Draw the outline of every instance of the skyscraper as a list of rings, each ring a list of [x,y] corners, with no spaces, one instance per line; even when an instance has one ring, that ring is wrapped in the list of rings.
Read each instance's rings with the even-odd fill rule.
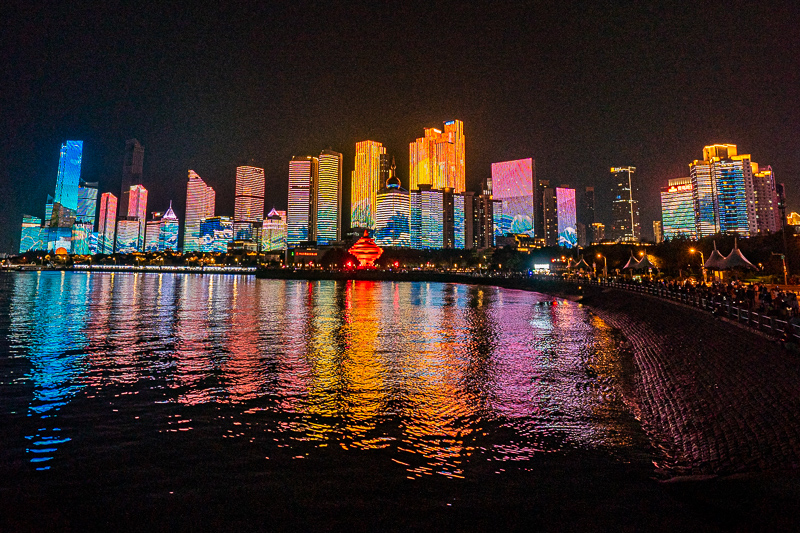
[[[638,202],[633,196],[632,175],[636,170],[634,166],[611,168],[611,172],[614,176],[613,187],[612,214],[612,239],[623,242],[634,242],[639,240],[641,232],[640,228]]]
[[[318,158],[311,156],[294,156],[289,164],[289,181],[287,223],[287,242],[289,246],[297,245],[303,242],[316,240],[316,190],[318,181],[319,165]]]
[[[409,192],[410,212],[410,218],[409,223],[410,227],[411,247],[419,249],[440,249],[444,247],[444,195],[443,191],[431,189],[428,185],[422,184],[420,188]]]
[[[42,241],[41,234],[44,229],[42,226],[42,219],[29,215],[23,215],[21,236],[19,254],[34,250],[40,250],[44,249],[44,244]]]
[[[225,253],[228,249],[228,244],[234,240],[233,229],[233,220],[227,216],[217,216],[204,219],[200,222],[200,251],[205,252],[220,252]]]
[[[140,225],[140,220],[136,217],[121,217],[117,222],[115,252],[127,254],[140,251],[139,245]]]
[[[661,189],[661,200],[662,222],[661,229],[664,239],[670,240],[680,236],[692,239],[696,238],[696,229],[694,205],[694,192],[691,178],[669,179],[668,186]]]
[[[273,208],[264,219],[262,231],[262,251],[266,252],[270,252],[286,250],[287,246],[287,236],[286,211],[278,211]]]
[[[83,141],[66,141],[61,148],[54,203],[58,203],[63,207],[77,213],[78,203],[78,195],[82,156],[82,151]]]
[[[141,185],[132,185],[127,195],[128,201],[127,217],[129,220],[134,218],[138,220],[140,228],[137,240],[136,251],[144,251],[144,243],[146,227],[146,215],[148,191]]]
[[[114,253],[115,245],[115,234],[118,199],[113,194],[106,192],[101,195],[100,206],[100,212],[98,226],[98,253],[106,254],[110,254]]]
[[[376,211],[375,244],[384,247],[410,247],[409,212],[410,208],[408,191],[401,187],[401,183],[396,174],[396,168],[393,159],[390,171],[390,176],[387,180],[385,186],[378,191],[376,198]]]
[[[577,246],[576,215],[575,189],[562,187],[555,188],[558,238],[558,245],[567,248],[573,248]]]
[[[235,202],[234,209],[234,231],[235,239],[241,239],[246,240],[253,239],[253,227],[262,221],[264,213],[265,169],[252,166],[239,166],[236,170]]]
[[[78,202],[76,219],[76,223],[87,224],[93,228],[95,223],[97,203],[98,184],[95,182],[91,183],[83,183],[79,186],[78,195]]]
[[[782,219],[779,207],[779,201],[775,179],[771,166],[767,166],[759,169],[757,164],[754,163],[753,186],[756,223],[754,228],[751,228],[751,235],[770,233],[779,231],[782,227]]]
[[[585,242],[581,244],[583,247],[593,242],[592,225],[595,221],[595,204],[594,187],[586,186],[580,202],[581,206],[578,215],[579,222],[585,226]]]
[[[503,209],[503,215],[501,221],[500,234],[525,234],[532,237],[536,235],[534,225],[536,204],[534,197],[536,179],[535,174],[535,164],[532,158],[495,163],[491,165],[492,179],[491,177],[492,198],[502,201]]]
[[[186,253],[200,250],[200,224],[201,220],[214,216],[215,204],[215,193],[214,189],[207,185],[198,174],[192,170],[188,170],[188,176],[186,210],[186,217],[184,229],[183,250]]]
[[[159,252],[159,239],[161,220],[163,214],[160,212],[152,212],[152,218],[146,222],[146,225],[144,241],[144,247],[143,251],[148,252]]]
[[[374,230],[375,226],[375,214],[378,191],[386,181],[381,182],[381,168],[385,165],[386,148],[379,142],[369,140],[356,143],[355,168],[352,172],[351,191],[351,228]]]
[[[703,160],[695,160],[690,165],[690,177],[693,189],[696,234],[699,238],[719,233],[734,233],[742,236],[757,233],[757,218],[755,202],[753,167],[758,166],[751,162],[750,155],[739,155],[735,144],[717,144],[703,147]]]
[[[173,211],[171,201],[168,209],[160,219],[160,223],[158,241],[158,247],[159,251],[178,251],[179,220]]]
[[[119,205],[119,213],[128,213],[128,196],[131,186],[143,184],[143,163],[144,149],[137,139],[128,139],[126,143],[123,161],[123,168],[121,186],[121,193]]]
[[[341,235],[340,222],[343,154],[330,150],[323,150],[319,157],[319,166],[318,185],[316,193],[317,227],[316,239],[318,244],[324,245],[334,241],[340,241]]]
[[[410,144],[410,173],[409,190],[418,190],[420,185],[428,185],[433,189],[452,188],[455,193],[462,193],[465,189],[465,138],[463,128],[463,122],[459,120],[452,120],[444,123],[444,131],[434,128],[424,128],[424,137],[418,139]]]

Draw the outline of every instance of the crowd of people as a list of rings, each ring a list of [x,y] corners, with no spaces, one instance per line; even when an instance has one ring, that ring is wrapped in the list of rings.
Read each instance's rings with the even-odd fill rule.
[[[771,316],[786,320],[794,316],[800,316],[800,304],[796,293],[788,290],[781,290],[776,286],[770,286],[758,283],[745,283],[738,281],[725,282],[715,281],[708,284],[671,281],[667,282],[656,282],[667,290],[701,297],[718,304],[729,304],[752,311],[762,315]]]

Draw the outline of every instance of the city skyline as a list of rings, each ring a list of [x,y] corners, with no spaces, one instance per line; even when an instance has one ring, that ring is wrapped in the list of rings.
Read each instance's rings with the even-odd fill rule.
[[[599,220],[606,220],[607,168],[618,164],[635,166],[642,185],[640,205],[644,232],[659,215],[659,191],[667,180],[686,176],[686,162],[696,158],[696,147],[716,143],[738,143],[774,169],[777,181],[787,183],[789,210],[796,209],[800,170],[792,128],[798,121],[797,51],[783,44],[800,41],[792,10],[785,4],[760,4],[741,18],[742,6],[711,12],[698,6],[685,9],[633,6],[598,9],[563,6],[426,7],[424,20],[413,2],[394,11],[368,7],[366,15],[385,22],[378,27],[356,25],[345,8],[330,9],[323,17],[301,3],[289,7],[231,8],[225,12],[212,5],[181,12],[167,8],[87,6],[72,9],[20,4],[7,10],[9,30],[1,38],[12,86],[2,95],[3,125],[11,134],[0,148],[0,181],[9,191],[0,201],[0,251],[14,250],[22,215],[33,212],[51,190],[57,162],[51,146],[72,138],[86,142],[82,178],[118,196],[125,141],[136,138],[145,149],[143,179],[152,204],[163,210],[171,199],[178,218],[185,216],[183,180],[187,168],[193,168],[221,193],[217,203],[228,211],[235,193],[226,189],[238,165],[248,161],[265,170],[268,192],[267,207],[285,208],[287,160],[295,153],[316,153],[327,146],[344,154],[344,177],[352,172],[356,141],[376,138],[397,158],[397,175],[408,185],[407,146],[427,128],[438,128],[455,116],[466,124],[466,190],[478,191],[493,162],[534,157],[538,175],[554,184],[567,183],[579,190],[595,186]],[[334,55],[314,69],[300,68],[332,51]],[[342,199],[346,209],[351,194],[345,182]],[[442,26],[452,28],[447,39],[440,39]],[[173,20],[184,20],[185,26],[173,30]]]

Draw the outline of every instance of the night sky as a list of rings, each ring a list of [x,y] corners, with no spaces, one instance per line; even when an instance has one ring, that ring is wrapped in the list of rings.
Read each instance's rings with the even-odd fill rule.
[[[408,143],[450,118],[465,121],[467,188],[477,190],[493,162],[533,156],[539,176],[578,188],[595,185],[600,221],[607,223],[611,166],[636,165],[644,235],[652,235],[651,220],[660,218],[659,190],[667,180],[688,175],[688,165],[708,143],[734,143],[761,165],[772,164],[778,180],[787,184],[789,210],[800,209],[800,6],[795,2],[733,2],[654,8],[645,5],[569,7],[567,2],[539,3],[339,3],[265,2],[252,5],[192,2],[170,8],[145,2],[59,3],[4,1],[0,7],[0,251],[17,251],[22,213],[43,217],[47,193],[54,193],[60,144],[67,139],[84,140],[82,177],[119,196],[125,139],[136,138],[145,146],[144,182],[150,193],[148,211],[165,210],[170,199],[182,219],[188,168],[197,171],[217,192],[217,213],[232,215],[235,166],[252,161],[267,171],[267,207],[285,208],[289,158],[330,148],[344,153],[345,206],[349,206],[349,180],[357,140],[380,140],[395,157],[401,181],[408,183]]]

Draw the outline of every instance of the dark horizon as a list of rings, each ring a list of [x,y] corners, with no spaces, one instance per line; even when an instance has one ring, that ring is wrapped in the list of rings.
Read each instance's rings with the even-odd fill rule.
[[[670,179],[688,175],[688,164],[710,143],[733,143],[761,165],[772,165],[778,182],[786,183],[789,210],[799,210],[800,165],[794,125],[798,123],[800,40],[798,10],[792,3],[728,4],[728,9],[583,6],[488,4],[476,6],[406,3],[389,8],[366,4],[323,6],[314,2],[277,6],[200,4],[175,7],[140,4],[45,6],[11,2],[4,7],[1,64],[9,79],[0,95],[4,136],[0,149],[0,182],[6,191],[0,203],[0,251],[17,252],[22,213],[42,217],[46,196],[54,191],[60,144],[69,139],[84,140],[82,180],[99,182],[100,191],[119,195],[125,140],[136,137],[144,147],[144,186],[149,189],[148,211],[163,211],[171,200],[182,221],[188,169],[193,169],[217,191],[217,213],[232,214],[235,166],[251,162],[264,167],[267,183],[266,210],[285,207],[289,161],[293,155],[315,155],[329,147],[344,154],[343,204],[347,208],[355,142],[369,139],[382,142],[396,159],[400,180],[408,181],[408,143],[450,118],[465,121],[467,190],[477,190],[494,162],[533,157],[538,176],[578,189],[595,186],[597,218],[608,224],[611,166],[636,166],[644,236],[652,235],[652,220],[660,219],[659,189]]]

